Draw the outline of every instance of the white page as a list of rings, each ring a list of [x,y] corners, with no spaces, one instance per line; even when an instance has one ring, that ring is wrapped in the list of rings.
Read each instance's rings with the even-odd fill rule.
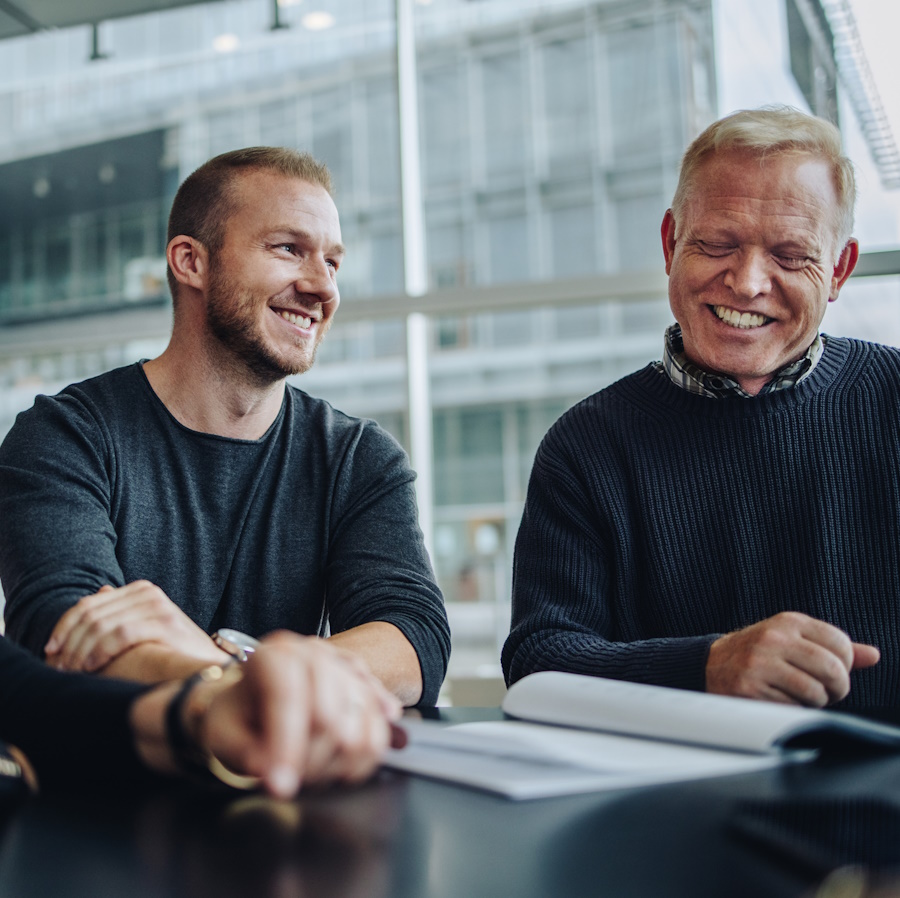
[[[514,717],[541,722],[627,733],[633,735],[763,753],[777,750],[779,739],[804,727],[829,718],[829,713],[800,707],[558,672],[540,672],[527,677],[512,685],[503,702],[503,710]]]
[[[384,766],[467,785],[519,799],[607,790],[750,772],[775,766],[787,759],[783,756],[759,755],[715,750],[600,733],[512,721],[482,722],[449,726],[403,721],[411,741],[405,749],[389,751]],[[813,756],[804,752],[803,759]]]

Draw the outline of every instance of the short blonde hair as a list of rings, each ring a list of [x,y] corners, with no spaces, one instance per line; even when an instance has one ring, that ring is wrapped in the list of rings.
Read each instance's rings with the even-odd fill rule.
[[[837,251],[843,248],[852,235],[856,197],[856,183],[852,162],[843,154],[839,130],[828,121],[809,115],[789,106],[770,106],[758,109],[737,111],[711,124],[692,142],[683,156],[678,183],[671,205],[676,224],[688,198],[698,170],[704,161],[714,153],[731,150],[743,150],[764,159],[768,155],[779,153],[809,154],[821,158],[831,165],[838,201],[836,216]]]

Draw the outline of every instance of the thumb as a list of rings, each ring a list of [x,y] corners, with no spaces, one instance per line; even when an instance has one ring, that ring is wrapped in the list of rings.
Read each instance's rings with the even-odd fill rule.
[[[880,650],[873,646],[865,644],[853,643],[852,645],[854,656],[852,669],[860,669],[872,667],[880,661]]]

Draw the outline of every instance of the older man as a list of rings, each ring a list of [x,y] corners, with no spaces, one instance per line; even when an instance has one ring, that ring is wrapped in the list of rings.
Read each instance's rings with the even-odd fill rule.
[[[406,704],[435,702],[449,656],[449,634],[443,605],[417,525],[412,473],[402,448],[373,422],[351,418],[284,382],[287,376],[307,371],[339,305],[337,276],[345,252],[327,170],[308,155],[278,148],[250,148],[218,156],[193,173],[179,189],[171,210],[167,254],[174,306],[174,331],[163,355],[67,388],[56,397],[40,397],[17,421],[0,450],[0,563],[9,635],[58,667],[153,681],[184,675],[227,657],[221,647],[241,657],[251,638],[278,627],[315,635],[330,625],[332,643],[361,657],[390,690]]]
[[[502,656],[509,682],[536,670],[553,669],[807,705],[888,706],[900,699],[900,350],[819,334],[821,320],[855,267],[859,248],[851,236],[855,190],[852,166],[841,153],[839,133],[830,124],[787,108],[739,112],[711,125],[687,150],[672,207],[661,224],[673,325],[666,333],[663,359],[586,399],[563,416],[546,436],[537,454],[516,549],[512,630]]]

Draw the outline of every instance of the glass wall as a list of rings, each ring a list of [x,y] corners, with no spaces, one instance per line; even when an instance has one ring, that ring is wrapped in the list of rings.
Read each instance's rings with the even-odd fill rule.
[[[755,84],[803,103],[784,61],[762,54],[778,72],[763,71],[748,42],[757,33],[714,13],[714,0],[480,0],[415,0],[419,119],[429,288],[431,397],[433,406],[435,511],[434,563],[449,604],[454,634],[452,676],[499,671],[498,651],[508,627],[512,551],[533,454],[546,428],[572,403],[660,355],[663,330],[670,320],[663,279],[639,291],[615,289],[661,272],[658,226],[673,191],[682,148],[718,113],[723,70],[752,56]],[[408,445],[404,319],[380,314],[404,288],[394,0],[322,0],[316,5],[281,1],[274,31],[271,0],[230,0],[104,23],[99,34],[103,59],[91,60],[88,28],[67,29],[0,44],[0,432],[40,392],[158,352],[165,346],[170,315],[164,282],[164,215],[180,180],[211,155],[242,146],[271,143],[306,149],[329,164],[334,176],[347,256],[340,278],[344,305],[313,369],[296,383],[351,413],[374,417]],[[787,39],[783,0],[765,0],[744,11],[761,34]],[[597,282],[597,289],[572,302],[573,285]],[[540,284],[540,300],[509,301]]]

